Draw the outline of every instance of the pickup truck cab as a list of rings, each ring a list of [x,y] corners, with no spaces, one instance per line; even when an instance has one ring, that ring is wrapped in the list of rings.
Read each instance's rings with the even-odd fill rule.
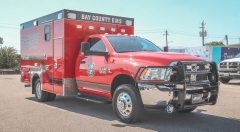
[[[240,53],[238,54],[233,58],[231,59],[222,60],[224,61],[220,62],[219,67],[219,78],[222,83],[227,83],[232,79],[240,79]]]

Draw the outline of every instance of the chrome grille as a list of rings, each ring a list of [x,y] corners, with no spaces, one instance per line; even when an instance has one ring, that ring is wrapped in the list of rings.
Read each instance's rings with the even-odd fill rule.
[[[238,68],[238,63],[234,62],[229,62],[229,68]]]
[[[233,69],[235,69],[239,67],[237,62],[223,62],[221,63],[220,64],[220,68]]]
[[[227,62],[223,62],[221,63],[220,64],[220,68],[227,68]]]

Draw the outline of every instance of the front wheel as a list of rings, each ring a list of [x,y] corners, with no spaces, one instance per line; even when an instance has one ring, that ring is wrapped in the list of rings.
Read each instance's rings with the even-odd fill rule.
[[[139,121],[141,117],[143,110],[143,104],[140,95],[139,91],[132,85],[128,84],[124,84],[119,86],[118,86],[114,93],[113,98],[113,109],[116,115],[122,122],[127,123],[133,123]]]

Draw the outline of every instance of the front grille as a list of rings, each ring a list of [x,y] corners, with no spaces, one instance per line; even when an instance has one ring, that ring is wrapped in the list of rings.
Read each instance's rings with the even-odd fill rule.
[[[233,69],[239,68],[239,66],[237,62],[223,62],[221,63],[220,64],[220,68]]]
[[[238,68],[238,63],[234,62],[229,62],[229,68]]]
[[[227,68],[227,62],[223,62],[221,63],[220,64],[220,68]]]

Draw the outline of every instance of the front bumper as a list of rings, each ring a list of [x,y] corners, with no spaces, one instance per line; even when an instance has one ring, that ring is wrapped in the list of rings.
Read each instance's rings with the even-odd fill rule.
[[[219,71],[219,77],[224,78],[230,78],[231,79],[240,78],[240,71],[233,72],[231,71]]]
[[[162,108],[166,108],[168,104],[174,105],[175,109],[180,110],[192,108],[197,106],[206,105],[213,105],[215,104],[217,100],[218,90],[218,85],[214,86],[206,85],[207,84],[201,85],[194,85],[178,84],[174,84],[175,88],[171,83],[171,87],[168,86],[168,84],[150,84],[138,83],[138,86],[142,100],[143,104],[147,107]]]
[[[175,63],[172,67],[174,72],[171,76],[169,81],[143,81],[140,79],[137,80],[137,86],[140,92],[143,104],[146,106],[164,108],[168,109],[168,106],[173,106],[177,110],[182,110],[192,108],[203,105],[214,105],[217,101],[219,88],[217,67],[216,63],[210,63],[211,65],[210,70],[205,70],[204,67],[209,62],[192,62],[179,62]],[[190,70],[189,71],[188,66],[197,66],[199,69]],[[137,74],[137,78],[138,76],[140,74]]]

